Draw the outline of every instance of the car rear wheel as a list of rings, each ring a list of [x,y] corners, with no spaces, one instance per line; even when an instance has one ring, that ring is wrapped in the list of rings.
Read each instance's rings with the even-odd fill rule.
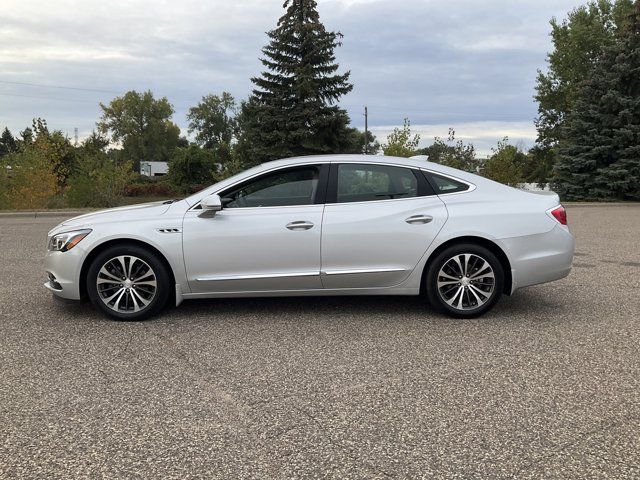
[[[161,260],[154,254],[146,249],[136,245],[118,245],[109,248],[99,254],[93,261],[89,269],[87,277],[87,293],[93,305],[112,318],[119,320],[143,320],[159,312],[166,304],[169,297],[171,281],[167,269]]]
[[[458,244],[445,249],[436,256],[430,264],[426,274],[426,294],[432,306],[443,313],[459,318],[471,318],[479,316],[490,310],[501,297],[504,284],[504,274],[502,266],[497,257],[489,250],[484,247],[473,244]]]

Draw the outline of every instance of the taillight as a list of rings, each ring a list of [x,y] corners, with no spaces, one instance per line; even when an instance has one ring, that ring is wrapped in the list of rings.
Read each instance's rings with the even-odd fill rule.
[[[550,214],[561,224],[566,226],[567,224],[567,216],[565,208],[561,205],[550,211]]]

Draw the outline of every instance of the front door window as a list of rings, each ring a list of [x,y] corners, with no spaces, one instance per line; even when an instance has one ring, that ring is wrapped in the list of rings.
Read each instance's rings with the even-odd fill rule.
[[[315,166],[310,166],[301,168],[289,169],[261,176],[229,191],[225,192],[221,195],[224,208],[276,207],[283,206],[312,205],[316,195],[319,179],[319,168]]]

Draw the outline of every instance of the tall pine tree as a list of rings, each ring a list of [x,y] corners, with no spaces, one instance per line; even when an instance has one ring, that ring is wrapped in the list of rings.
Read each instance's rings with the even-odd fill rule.
[[[264,56],[261,60],[266,69],[260,77],[251,79],[255,87],[249,100],[243,104],[240,119],[241,134],[237,151],[249,165],[271,160],[298,155],[337,153],[352,147],[353,135],[348,127],[349,119],[347,113],[335,104],[341,97],[351,91],[353,87],[349,82],[349,72],[339,74],[334,52],[335,48],[341,45],[341,33],[327,31],[320,20],[315,0],[286,0],[283,6],[287,11],[280,19],[276,28],[268,33],[269,43],[262,51]]]
[[[0,137],[0,157],[13,152],[17,151],[18,149],[17,143],[13,136],[6,126]]]
[[[559,152],[560,156],[555,173],[556,189],[567,199],[640,199],[640,0],[637,0],[627,25],[615,44],[607,48],[599,59],[590,78],[586,81],[579,94],[573,110],[568,116],[565,133],[567,139],[560,144]]]

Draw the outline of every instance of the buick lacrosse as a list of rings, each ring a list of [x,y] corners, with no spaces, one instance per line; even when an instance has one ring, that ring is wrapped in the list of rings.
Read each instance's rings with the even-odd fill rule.
[[[160,312],[169,301],[178,306],[184,299],[226,297],[354,295],[424,295],[435,309],[456,317],[474,317],[489,311],[504,293],[509,295],[520,288],[567,277],[571,269],[575,241],[567,228],[566,214],[557,195],[524,192],[469,173],[414,158],[349,155],[292,158],[263,164],[223,181],[185,199],[103,210],[67,220],[49,232],[45,266],[48,279],[44,286],[61,298],[80,300],[86,298],[107,315],[120,320],[139,320]]]

